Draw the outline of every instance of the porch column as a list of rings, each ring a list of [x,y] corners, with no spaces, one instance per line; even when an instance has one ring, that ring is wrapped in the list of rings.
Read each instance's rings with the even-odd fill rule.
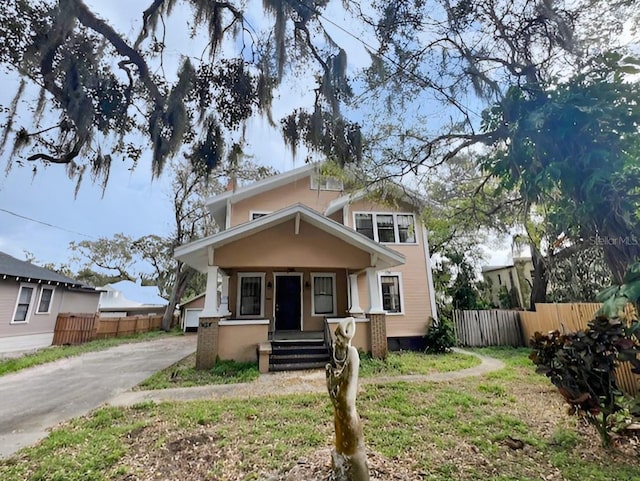
[[[370,304],[368,312],[370,314],[386,314],[382,307],[381,295],[377,273],[374,268],[367,268],[366,271],[369,294]]]
[[[220,317],[218,301],[218,273],[219,267],[214,265],[208,265],[207,272],[206,293],[204,307],[203,311],[200,317]]]
[[[219,310],[222,317],[230,316],[231,314],[229,307],[229,284],[230,276],[226,275],[222,275],[221,282],[221,300]]]
[[[218,324],[221,316],[219,311],[218,302],[218,266],[213,265],[209,265],[207,269],[207,281],[204,307],[199,319],[199,324],[197,334],[196,363],[196,369],[203,370],[211,369],[215,364],[216,359],[218,355],[218,333],[219,329]]]
[[[386,311],[383,310],[381,296],[381,291],[376,270],[368,267],[366,271],[370,301],[370,307],[368,312],[371,340],[371,353],[375,358],[384,359],[387,354],[386,316]]]
[[[357,274],[349,274],[349,284],[350,306],[349,313],[354,317],[361,317],[364,313],[363,309],[360,306],[359,294],[357,278]]]

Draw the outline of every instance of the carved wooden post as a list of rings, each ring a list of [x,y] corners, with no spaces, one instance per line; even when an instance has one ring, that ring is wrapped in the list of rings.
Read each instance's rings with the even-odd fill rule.
[[[354,318],[345,318],[338,326],[335,333],[331,363],[326,366],[327,387],[334,407],[335,449],[332,453],[332,464],[333,472],[332,481],[370,481],[366,455],[362,425],[355,404],[358,386],[359,364],[360,360],[356,348],[350,345],[355,332],[356,325]]]

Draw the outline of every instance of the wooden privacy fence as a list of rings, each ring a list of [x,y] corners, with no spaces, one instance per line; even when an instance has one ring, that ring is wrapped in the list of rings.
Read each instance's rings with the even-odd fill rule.
[[[161,315],[134,316],[111,318],[103,318],[95,314],[83,314],[61,313],[57,318],[52,345],[58,345],[81,344],[92,340],[126,336],[160,329],[162,319]]]
[[[461,311],[455,310],[454,315],[454,329],[459,345],[473,347],[498,346],[508,345],[516,347],[524,345],[517,311],[501,310],[469,310]]]
[[[593,319],[597,310],[601,307],[601,303],[552,304],[541,303],[535,305],[537,311],[533,312],[524,311],[520,312],[520,316],[523,334],[527,344],[536,331],[546,333],[557,330],[562,333],[568,333],[586,329],[589,321]],[[615,372],[616,379],[621,389],[634,397],[640,393],[640,376],[631,372],[631,364],[624,362]]]

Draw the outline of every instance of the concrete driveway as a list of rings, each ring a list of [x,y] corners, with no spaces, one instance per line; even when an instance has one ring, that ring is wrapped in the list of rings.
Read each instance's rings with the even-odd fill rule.
[[[49,429],[59,423],[84,414],[98,407],[116,395],[128,390],[154,373],[172,364],[195,351],[196,335],[188,335],[183,337],[170,337],[146,342],[125,344],[103,351],[90,353],[31,368],[12,374],[0,377],[0,458],[8,457],[24,446],[30,445],[47,436]]]

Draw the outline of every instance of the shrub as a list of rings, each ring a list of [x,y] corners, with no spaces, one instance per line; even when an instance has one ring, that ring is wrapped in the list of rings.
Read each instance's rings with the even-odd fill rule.
[[[456,340],[453,325],[449,319],[443,317],[436,323],[432,318],[431,324],[424,337],[425,347],[425,352],[433,354],[438,353],[445,353],[450,351],[452,347],[456,345]]]
[[[614,372],[620,361],[629,359],[631,355],[635,356],[640,350],[630,337],[630,331],[620,319],[600,316],[590,321],[587,330],[561,335],[557,330],[546,335],[536,332],[531,342],[533,350],[530,357],[537,367],[537,371],[546,375],[570,405],[573,412],[583,414],[587,420],[597,428],[603,445],[610,446],[610,433],[616,421],[612,416],[623,409],[623,395],[616,383]]]

